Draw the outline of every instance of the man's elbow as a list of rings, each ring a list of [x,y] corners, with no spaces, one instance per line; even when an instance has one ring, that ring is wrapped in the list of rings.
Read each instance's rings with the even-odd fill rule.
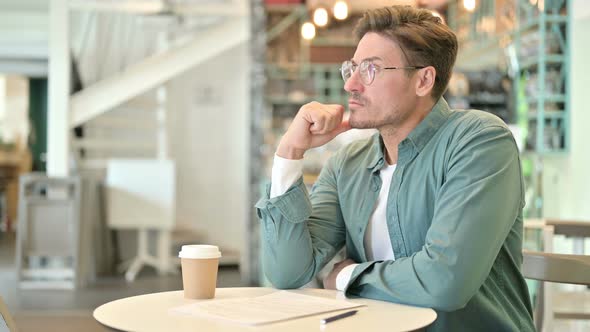
[[[292,274],[286,274],[279,271],[266,271],[265,275],[268,280],[272,285],[274,287],[278,289],[296,289],[301,287],[305,285],[307,281],[295,278],[294,278]]]
[[[270,280],[271,283],[274,288],[281,289],[296,289],[302,287],[297,284],[291,281],[287,280],[274,280],[276,281]]]
[[[436,300],[433,306],[433,309],[439,310],[439,311],[450,312],[458,310],[464,308],[468,302],[469,301],[461,298],[448,298],[442,299],[442,298]]]
[[[460,286],[456,287],[451,286],[440,290],[433,298],[432,308],[438,310],[446,312],[456,311],[465,307],[473,295]]]

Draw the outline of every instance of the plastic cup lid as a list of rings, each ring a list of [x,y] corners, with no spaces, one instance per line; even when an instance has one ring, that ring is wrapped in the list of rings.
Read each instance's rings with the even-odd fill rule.
[[[182,258],[208,259],[209,258],[221,258],[221,253],[218,247],[213,245],[183,245],[179,253],[179,257]]]

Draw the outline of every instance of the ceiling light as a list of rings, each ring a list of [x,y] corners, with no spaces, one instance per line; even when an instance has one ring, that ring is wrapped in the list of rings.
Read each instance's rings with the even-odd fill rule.
[[[474,11],[476,5],[475,0],[463,0],[463,5],[466,10],[471,12]]]
[[[335,18],[339,20],[343,20],[347,18],[348,16],[348,6],[346,2],[347,1],[337,1],[334,5],[333,10],[333,14]]]
[[[311,22],[307,22],[303,24],[301,28],[301,34],[304,39],[309,40],[313,39],[315,36],[315,27]]]
[[[320,27],[327,25],[328,21],[328,13],[326,9],[321,7],[316,9],[315,10],[313,16],[313,20],[316,25]]]

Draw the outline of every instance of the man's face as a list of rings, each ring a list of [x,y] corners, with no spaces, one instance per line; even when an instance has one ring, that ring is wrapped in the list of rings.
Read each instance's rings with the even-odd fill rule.
[[[374,128],[381,129],[387,127],[398,128],[403,125],[411,115],[418,99],[415,91],[416,82],[414,72],[409,78],[404,70],[377,70],[373,82],[368,86],[361,80],[359,67],[357,67],[351,77],[346,81],[344,88],[349,94],[350,123],[353,128]],[[352,61],[358,66],[363,60],[370,59],[378,68],[391,67],[403,67],[412,63],[406,64],[400,47],[393,41],[376,33],[369,32],[360,40]]]

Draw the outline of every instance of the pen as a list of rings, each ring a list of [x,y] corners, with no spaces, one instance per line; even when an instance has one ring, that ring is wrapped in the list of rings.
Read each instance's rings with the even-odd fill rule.
[[[358,310],[354,310],[346,312],[337,315],[322,319],[320,322],[322,323],[320,324],[325,324],[344,318],[351,316],[357,313]]]

